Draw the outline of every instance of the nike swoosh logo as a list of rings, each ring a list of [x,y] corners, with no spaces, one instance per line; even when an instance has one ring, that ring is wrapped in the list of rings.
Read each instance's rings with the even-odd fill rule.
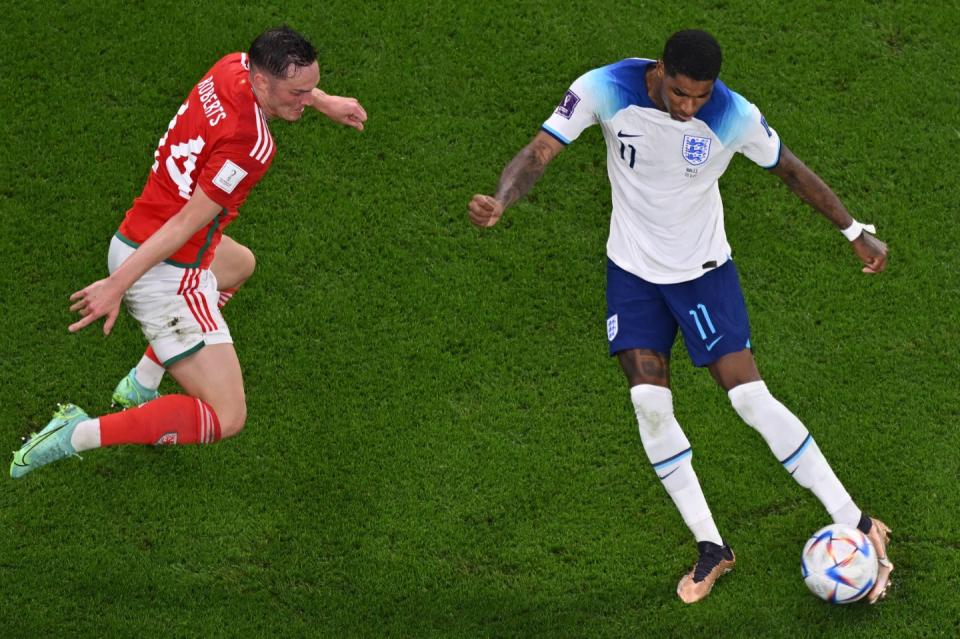
[[[707,351],[711,351],[714,346],[722,339],[723,339],[724,335],[721,335],[714,340],[706,346]]]
[[[38,445],[57,432],[67,424],[64,424],[52,430],[32,438],[29,443],[30,447],[26,450],[21,458],[24,462],[23,466],[28,466],[29,464],[27,457],[36,447]],[[15,465],[21,466],[21,464],[17,464]]]
[[[624,134],[621,129],[621,131],[618,131],[617,136],[619,138],[630,138],[641,137],[644,135],[642,134]]]
[[[663,476],[659,476],[659,479],[664,480],[674,473],[678,470],[679,470],[679,466],[672,471]]]

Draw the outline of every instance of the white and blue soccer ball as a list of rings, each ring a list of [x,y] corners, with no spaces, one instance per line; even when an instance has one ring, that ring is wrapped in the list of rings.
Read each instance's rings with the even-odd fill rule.
[[[832,524],[817,531],[806,543],[803,549],[801,561],[802,574],[807,587],[820,598],[833,604],[844,604],[854,602],[864,597],[876,582],[878,567],[877,555],[868,538],[857,528],[841,524]]]

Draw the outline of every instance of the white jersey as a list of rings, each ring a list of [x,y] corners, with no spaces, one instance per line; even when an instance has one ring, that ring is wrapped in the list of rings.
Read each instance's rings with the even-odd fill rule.
[[[674,121],[667,112],[659,110],[648,97],[645,77],[652,60],[632,58],[586,72],[574,82],[551,117],[543,125],[543,129],[565,145],[576,139],[588,126],[600,123],[607,146],[607,168],[611,184],[613,209],[607,248],[608,257],[621,268],[653,283],[667,284],[693,280],[729,259],[730,249],[725,232],[718,180],[737,151],[766,169],[779,163],[780,137],[767,124],[758,108],[717,80],[710,98],[691,121]]]

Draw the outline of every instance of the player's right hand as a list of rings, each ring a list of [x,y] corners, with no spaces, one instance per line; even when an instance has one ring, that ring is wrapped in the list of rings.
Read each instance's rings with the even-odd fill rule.
[[[82,318],[68,327],[69,332],[76,332],[92,323],[101,317],[107,316],[103,328],[104,335],[109,335],[119,313],[120,303],[124,292],[109,278],[96,281],[83,289],[72,294],[69,299],[73,303],[69,310],[80,314]]]
[[[502,202],[490,196],[486,195],[476,194],[472,199],[469,205],[469,214],[471,222],[476,226],[482,228],[487,228],[491,227],[497,223],[503,214],[504,210],[504,206]]]

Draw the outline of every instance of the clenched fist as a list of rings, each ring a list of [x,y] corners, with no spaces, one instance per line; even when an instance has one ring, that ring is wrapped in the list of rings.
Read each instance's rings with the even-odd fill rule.
[[[476,194],[472,199],[469,205],[469,215],[472,223],[476,226],[482,228],[487,228],[491,227],[497,223],[503,214],[504,210],[504,206],[502,202],[490,196],[486,195]]]

